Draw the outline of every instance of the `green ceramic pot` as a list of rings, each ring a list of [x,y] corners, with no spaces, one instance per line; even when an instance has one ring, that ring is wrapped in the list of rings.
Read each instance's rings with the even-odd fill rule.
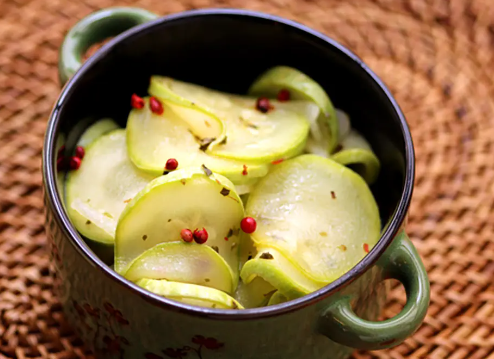
[[[43,175],[47,213],[46,228],[51,247],[53,272],[58,293],[68,320],[88,345],[102,358],[137,358],[310,359],[346,358],[353,349],[380,349],[395,346],[414,333],[425,316],[429,301],[429,283],[422,262],[403,229],[412,192],[414,175],[414,155],[411,137],[403,115],[387,88],[361,60],[335,41],[300,24],[273,16],[244,10],[214,9],[191,11],[160,18],[146,11],[132,8],[113,8],[94,13],[81,21],[69,32],[62,46],[60,60],[60,79],[65,85],[49,120],[43,151]],[[325,88],[336,105],[350,114],[356,128],[368,138],[381,162],[382,171],[372,189],[380,208],[382,220],[386,224],[379,242],[365,258],[346,274],[325,288],[297,300],[265,308],[232,311],[194,307],[163,298],[143,290],[115,273],[95,252],[102,253],[101,248],[90,247],[72,226],[63,206],[62,174],[56,172],[57,151],[63,143],[70,152],[82,130],[98,118],[112,117],[124,127],[129,108],[128,100],[133,92],[145,93],[150,74],[164,74],[226,91],[244,93],[255,76],[270,66],[281,64],[296,67],[319,81]],[[377,321],[386,298],[385,279],[397,278],[406,288],[407,304],[398,315],[386,321]],[[116,36],[82,66],[81,55],[92,43]]]

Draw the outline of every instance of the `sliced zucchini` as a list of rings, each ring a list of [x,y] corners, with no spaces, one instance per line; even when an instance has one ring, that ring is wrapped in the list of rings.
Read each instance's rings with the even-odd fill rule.
[[[236,189],[237,193],[241,196],[249,194],[253,189],[254,187],[254,185],[239,185],[235,187],[237,188]]]
[[[338,144],[341,144],[343,140],[347,137],[351,130],[351,125],[349,117],[346,113],[339,109],[335,109],[336,116],[338,120],[338,125],[339,131],[338,136]],[[308,138],[305,149],[306,153],[309,153],[319,155],[319,156],[329,158],[330,154],[324,141],[318,142],[313,136]],[[336,147],[335,151],[339,149]],[[312,119],[314,117],[308,117]]]
[[[271,102],[273,108],[264,114],[256,109],[256,98],[252,98],[222,93],[200,86],[175,80],[167,77],[152,76],[149,93],[157,97],[171,101],[184,98],[191,104],[202,109],[208,113],[212,113],[225,122],[226,128],[226,134],[225,141],[215,141],[208,147],[207,152],[222,157],[245,161],[268,162],[282,158],[290,158],[302,152],[307,138],[309,127],[307,119],[303,115],[306,107],[311,105],[309,101],[300,101],[289,106],[275,101]],[[295,112],[292,107],[298,107]],[[184,103],[180,99],[179,103]]]
[[[370,144],[366,141],[364,137],[354,130],[351,130],[347,137],[341,142],[341,150],[330,157],[335,161],[351,168],[362,176],[367,183],[371,184],[375,182],[379,174],[380,168],[380,164],[379,160],[372,150]]]
[[[245,308],[254,308],[266,306],[271,296],[276,290],[271,284],[260,277],[258,277],[247,283],[240,281],[234,296]],[[249,234],[242,232],[241,231],[239,255],[239,268],[242,269],[245,264],[257,255],[257,250]]]
[[[270,173],[261,180],[250,195],[245,214],[257,220],[257,229],[251,236],[257,247],[268,247],[276,249],[310,278],[327,284],[338,278],[358,263],[380,238],[380,219],[377,205],[365,181],[354,172],[332,160],[313,155],[302,155],[273,167]],[[253,264],[249,261],[242,271],[248,266]],[[286,297],[291,297],[278,288]]]
[[[327,149],[328,148],[322,147],[320,143],[316,142],[313,138],[309,138],[306,143],[305,152],[311,154],[317,155],[321,157],[328,158],[330,157],[330,155]]]
[[[372,184],[375,182],[379,174],[380,168],[380,163],[378,159],[372,151],[356,148],[353,149],[343,150],[332,155],[331,158],[337,162],[349,167],[363,177],[367,183]]]
[[[157,115],[151,112],[147,105],[142,109],[133,109],[130,113],[127,124],[127,141],[129,157],[136,166],[142,170],[157,176],[163,174],[166,161],[170,158],[175,158],[179,164],[179,168],[194,167],[199,167],[203,164],[212,171],[224,175],[236,184],[243,184],[265,175],[268,171],[268,165],[243,162],[212,156],[201,150],[201,145],[195,137],[189,130],[186,124],[170,107],[167,102],[163,102],[164,110],[163,115]]]
[[[313,280],[307,276],[304,272],[277,249],[266,247],[260,247],[256,257],[248,261],[243,267],[240,274],[243,283],[250,285],[256,280],[261,279],[269,284],[276,290],[289,299],[296,299],[317,290],[326,285],[326,283]]]
[[[339,132],[338,143],[341,144],[343,140],[347,137],[351,130],[351,124],[350,119],[347,113],[339,109],[335,109],[336,116],[338,120],[339,128]]]
[[[86,148],[85,156],[79,169],[68,174],[66,188],[67,211],[74,225],[81,234],[89,239],[100,242],[113,244],[115,235],[115,231],[120,214],[131,199],[154,178],[138,170],[129,160],[127,156],[125,129],[117,129],[99,138]]]
[[[240,281],[235,293],[235,298],[243,307],[248,308],[255,308],[262,307],[267,305],[271,297],[276,290],[272,285],[264,280],[260,277],[257,277],[248,284],[243,283],[243,281]]]
[[[245,207],[248,201],[248,200],[250,193],[246,193],[248,194],[241,195],[240,198],[241,198],[244,205],[244,207]]]
[[[96,122],[87,128],[83,133],[77,142],[77,146],[81,146],[85,148],[97,139],[103,135],[111,131],[115,130],[119,128],[118,124],[112,119],[108,118],[104,118]]]
[[[197,228],[206,228],[209,238],[205,244],[216,250],[226,261],[235,274],[238,273],[238,266],[239,228],[241,220],[244,216],[244,211],[242,202],[236,193],[233,185],[228,179],[220,175],[212,173],[208,176],[203,170],[190,167],[174,171],[151,182],[138,194],[132,200],[121,215],[116,232],[115,261],[115,270],[120,273],[125,273],[131,262],[147,250],[160,243],[181,241],[180,233],[182,229],[187,228],[193,231]]]
[[[290,93],[291,100],[305,100],[313,102],[320,108],[321,112],[316,122],[311,125],[310,136],[314,142],[321,144],[330,154],[336,148],[338,141],[338,122],[333,105],[324,89],[314,80],[300,71],[290,67],[284,66],[278,66],[270,69],[259,76],[251,86],[249,90],[250,95],[276,98],[280,90],[287,89]]]
[[[199,138],[209,138],[213,139],[217,142],[221,142],[226,137],[226,128],[223,120],[219,119],[214,113],[210,112],[187,98],[182,96],[174,91],[167,85],[172,84],[167,81],[157,82],[155,80],[158,76],[152,76],[150,86],[149,93],[157,97],[166,102],[168,107],[179,117],[186,122],[192,133]]]
[[[239,269],[241,269],[245,263],[249,260],[253,258],[257,255],[257,249],[254,244],[254,243],[249,234],[245,233],[242,230],[239,235],[240,235],[239,256]]]
[[[272,296],[279,288],[293,299],[324,286],[324,283],[317,283],[307,277],[289,261],[275,249],[266,247],[261,247],[258,251],[250,235],[241,232],[241,238],[240,253],[239,259],[242,279],[236,291],[235,298],[247,308],[266,306]],[[264,258],[269,258],[273,259],[272,261]]]
[[[248,195],[255,187],[259,180],[259,178],[255,178],[251,180],[250,180],[238,185],[235,185],[236,192],[241,196]]]
[[[171,100],[164,100],[166,103],[168,108],[176,114],[180,118],[187,123],[187,125],[192,133],[197,137],[202,138],[210,138],[215,140],[210,143],[212,144],[220,142],[226,137],[226,128],[223,121],[221,120],[213,114],[206,111],[200,107],[192,103],[188,105],[182,103],[177,104]]]
[[[342,141],[340,144],[341,146],[341,150],[358,148],[361,149],[367,150],[372,152],[372,148],[366,139],[357,131],[353,129],[351,129],[348,134]]]
[[[210,247],[193,243],[177,242],[168,242],[159,244],[147,250],[133,261],[129,268],[124,274],[126,278],[132,281],[136,281],[143,278],[154,279],[165,279],[171,281],[195,284],[218,289],[228,293],[233,293],[237,279],[233,272],[223,258],[214,250]]]
[[[283,303],[287,301],[286,297],[283,295],[278,291],[276,291],[271,297],[268,303],[269,306]]]
[[[202,307],[222,309],[245,309],[236,300],[227,294],[221,291],[216,289],[193,284],[172,282],[171,281],[150,279],[140,279],[136,284],[158,295],[183,303]]]

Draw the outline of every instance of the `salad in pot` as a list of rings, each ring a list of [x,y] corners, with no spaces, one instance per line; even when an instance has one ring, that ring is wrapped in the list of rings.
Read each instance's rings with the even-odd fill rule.
[[[294,68],[279,66],[268,70],[255,79],[246,95],[228,94],[168,77],[152,76],[147,94],[133,94],[130,99],[130,110],[125,129],[109,118],[98,120],[84,131],[73,153],[60,149],[57,164],[60,174],[67,173],[63,180],[65,208],[74,226],[85,239],[111,250],[114,257],[113,269],[127,279],[152,292],[177,301],[204,307],[226,309],[254,308],[282,303],[306,295],[334,281],[352,268],[370,251],[380,238],[381,226],[378,207],[369,187],[378,178],[380,163],[366,139],[353,128],[348,114],[335,108],[324,90],[316,81]],[[122,106],[128,106],[128,99],[122,99]]]

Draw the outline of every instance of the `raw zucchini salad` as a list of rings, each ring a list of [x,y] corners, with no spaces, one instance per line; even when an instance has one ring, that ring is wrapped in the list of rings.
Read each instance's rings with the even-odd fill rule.
[[[358,263],[376,244],[380,236],[381,225],[377,204],[368,186],[376,180],[381,165],[366,139],[352,128],[349,115],[335,108],[323,88],[314,80],[294,68],[279,66],[268,70],[256,79],[245,96],[224,93],[169,77],[152,76],[147,94],[133,94],[130,99],[122,99],[122,106],[130,106],[126,127],[121,129],[113,119],[105,118],[95,122],[84,131],[72,153],[60,148],[57,164],[64,193],[66,210],[74,226],[89,244],[105,248],[112,253],[114,270],[125,278],[150,291],[173,300],[201,307],[238,310],[273,305],[296,299],[321,288],[340,277]]]

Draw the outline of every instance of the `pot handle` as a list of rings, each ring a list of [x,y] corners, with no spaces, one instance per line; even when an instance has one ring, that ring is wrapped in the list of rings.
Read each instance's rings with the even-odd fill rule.
[[[97,11],[85,17],[69,30],[65,38],[61,47],[59,57],[59,78],[62,85],[79,69],[82,64],[82,56],[89,47],[110,37],[115,36],[133,27],[158,18],[158,15],[143,9],[132,7],[114,7]]]
[[[350,305],[351,296],[343,296],[324,311],[320,321],[319,331],[333,341],[346,346],[358,349],[375,350],[393,347],[401,343],[419,328],[426,314],[429,304],[429,282],[427,274],[419,255],[406,234],[402,232],[394,240],[376,264],[382,269],[382,280],[394,278],[398,280],[404,285],[407,297],[407,301],[402,311],[393,318],[382,321],[368,321],[357,316]]]

